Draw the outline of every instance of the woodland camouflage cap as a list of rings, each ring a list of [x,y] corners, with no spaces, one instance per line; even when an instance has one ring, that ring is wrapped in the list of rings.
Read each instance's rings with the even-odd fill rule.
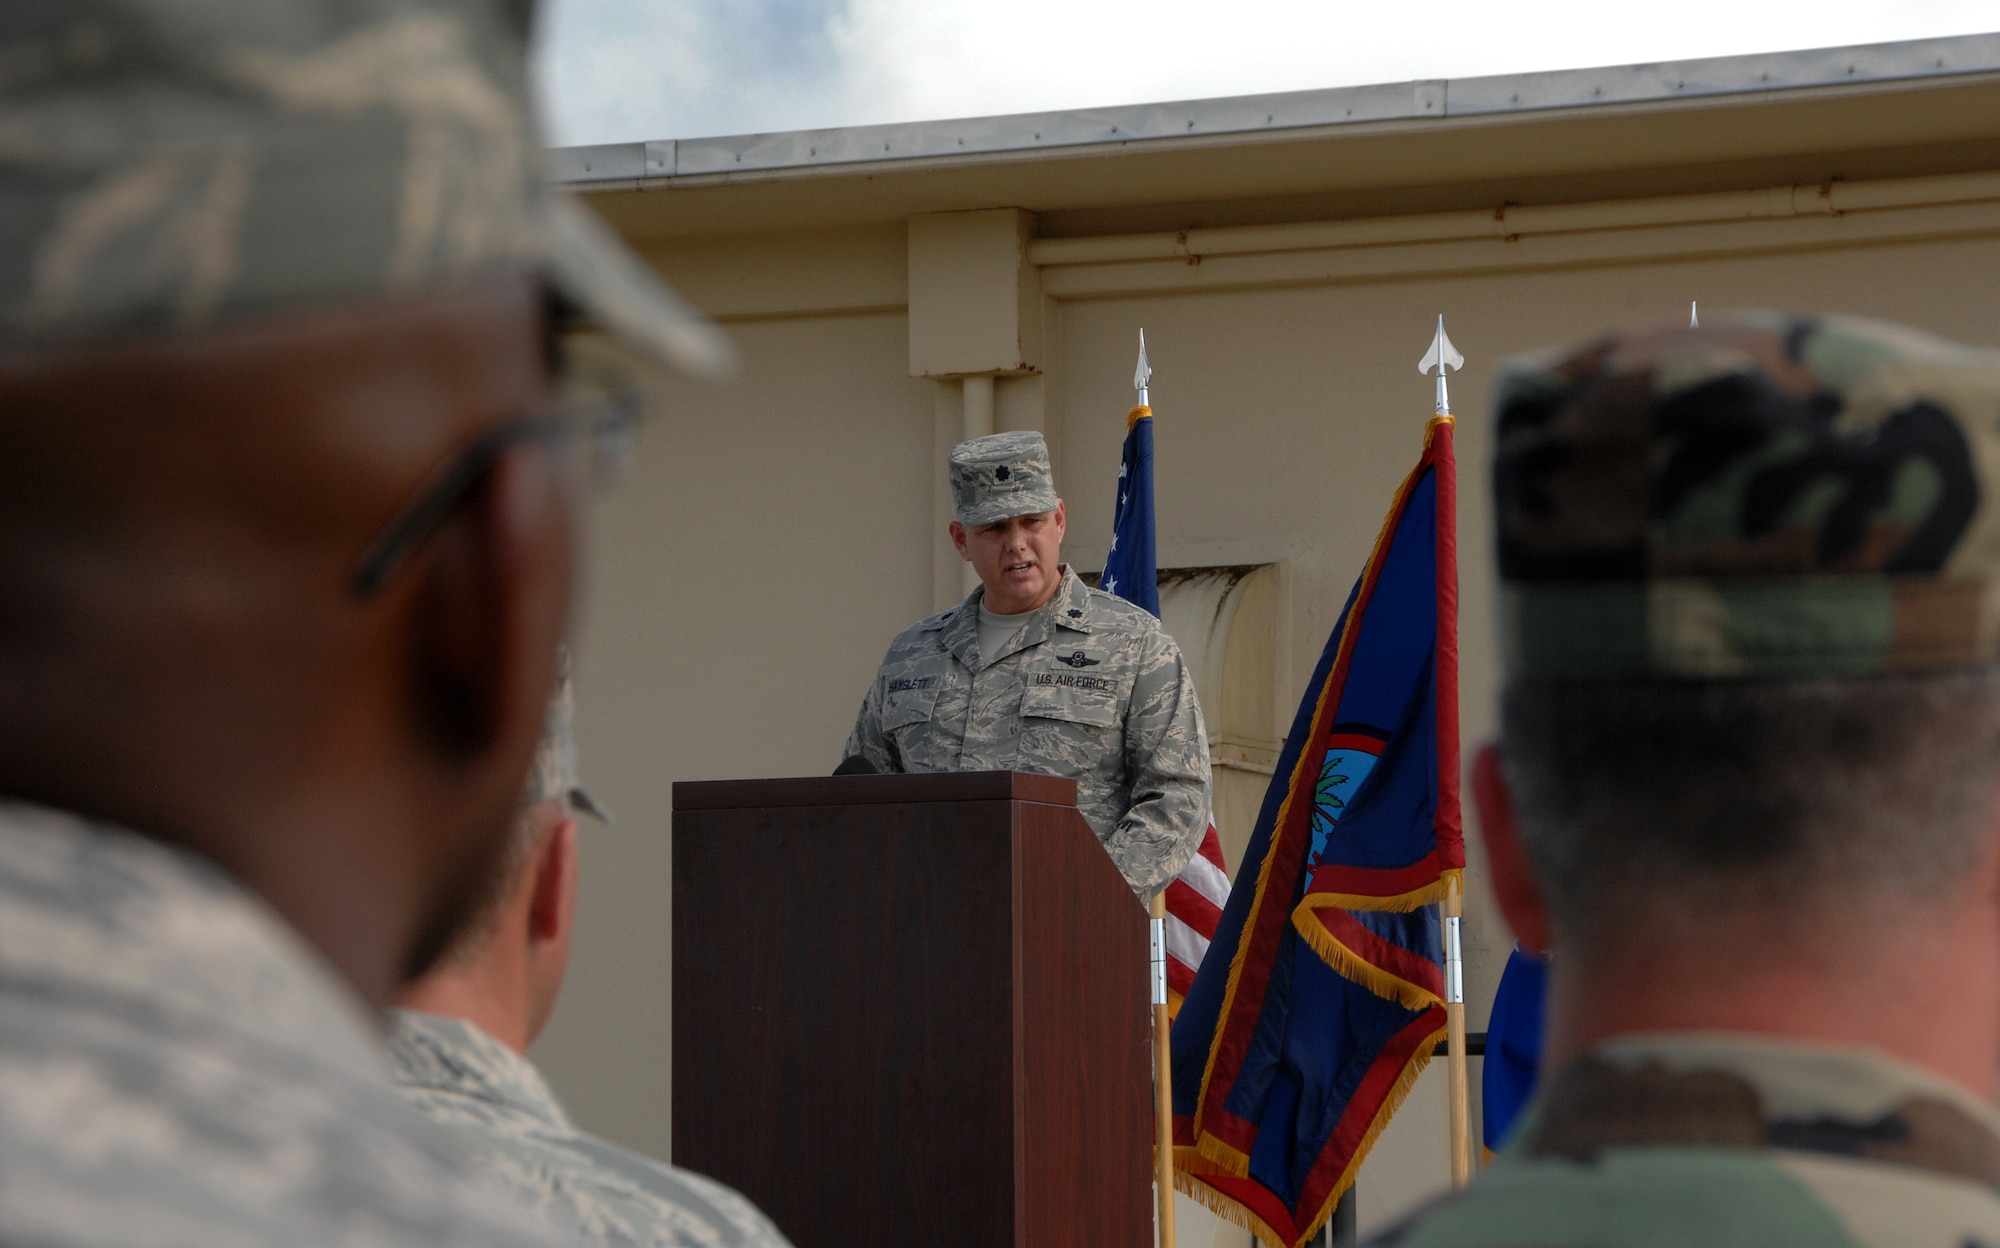
[[[1626,333],[1505,366],[1496,389],[1495,525],[1502,585],[1501,641],[1509,676],[1530,679],[1697,678],[1850,675],[1994,664],[2000,652],[2000,408],[2000,351],[1964,346],[1910,328],[1859,320],[1748,313],[1705,319],[1704,326]]]
[[[134,329],[191,328],[321,301],[411,294],[487,272],[533,269],[627,343],[692,373],[726,368],[729,350],[717,330],[679,300],[592,214],[546,184],[543,147],[532,123],[523,69],[528,3],[493,0],[34,0],[0,5],[0,345],[98,338]]]

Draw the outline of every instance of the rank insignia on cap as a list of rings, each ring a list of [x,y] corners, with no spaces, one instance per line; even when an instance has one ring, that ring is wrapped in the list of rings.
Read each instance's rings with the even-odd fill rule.
[[[1046,442],[1040,432],[1013,431],[970,440],[954,447],[948,458],[948,477],[953,496],[955,520],[969,528],[994,523],[1013,517],[1052,511],[1060,504],[1053,483]]]

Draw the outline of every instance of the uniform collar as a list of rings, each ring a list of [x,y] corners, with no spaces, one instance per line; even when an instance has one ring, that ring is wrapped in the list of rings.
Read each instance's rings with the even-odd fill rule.
[[[388,1012],[388,1047],[397,1083],[403,1087],[455,1094],[515,1110],[561,1131],[574,1131],[573,1124],[536,1066],[469,1021],[400,1008]]]
[[[1044,608],[1052,622],[1062,628],[1087,634],[1092,631],[1092,613],[1089,589],[1069,566],[1063,565],[1063,577],[1056,594]]]
[[[1062,577],[1055,593],[1044,606],[1029,614],[1026,625],[1010,649],[982,664],[976,664],[978,609],[985,589],[976,586],[955,608],[936,617],[925,625],[928,630],[940,632],[940,644],[967,668],[975,669],[1049,640],[1059,628],[1088,634],[1091,630],[1090,590],[1067,564],[1061,566]]]
[[[97,1013],[190,1045],[252,1043],[375,1084],[384,1078],[383,1060],[365,1006],[310,946],[264,904],[200,858],[133,833],[42,807],[0,799],[0,996],[24,992],[83,1013]]]
[[[1654,1145],[1728,1146],[1818,1153],[1907,1165],[2000,1187],[2000,1119],[1993,1107],[1957,1084],[1874,1051],[1733,1033],[1691,1032],[1633,1035],[1608,1042],[1556,1072],[1538,1095],[1508,1152],[1517,1155],[1586,1157],[1605,1149]]]

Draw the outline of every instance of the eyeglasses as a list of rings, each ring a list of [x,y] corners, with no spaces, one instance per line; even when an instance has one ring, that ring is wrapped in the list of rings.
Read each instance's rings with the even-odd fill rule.
[[[365,599],[375,595],[426,539],[441,526],[510,448],[520,444],[582,445],[590,478],[600,485],[616,480],[629,456],[645,404],[636,390],[604,398],[562,404],[542,414],[510,420],[492,428],[444,462],[420,491],[367,546],[351,574],[349,589],[355,597]]]

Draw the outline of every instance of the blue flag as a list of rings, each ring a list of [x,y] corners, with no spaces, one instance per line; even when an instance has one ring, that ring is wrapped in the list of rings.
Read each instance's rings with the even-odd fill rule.
[[[1534,1092],[1542,1053],[1547,969],[1546,960],[1517,948],[1510,955],[1492,1004],[1482,1071],[1482,1134],[1485,1147],[1496,1150],[1503,1144],[1512,1125]]]
[[[1160,610],[1157,580],[1153,483],[1154,448],[1151,409],[1141,405],[1130,412],[1119,472],[1113,538],[1100,583],[1102,590],[1120,596],[1158,617]]]

